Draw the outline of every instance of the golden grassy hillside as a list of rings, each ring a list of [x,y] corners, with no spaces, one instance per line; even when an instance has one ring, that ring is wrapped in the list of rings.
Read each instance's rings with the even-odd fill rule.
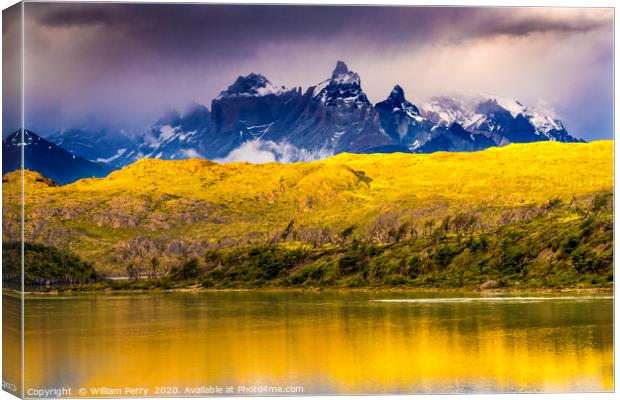
[[[527,216],[528,210],[555,201],[568,203],[601,191],[613,189],[613,141],[600,141],[591,143],[565,143],[545,142],[512,145],[471,153],[436,153],[428,155],[400,154],[341,154],[323,161],[288,164],[271,163],[256,165],[246,163],[218,164],[204,160],[166,161],[151,159],[142,160],[100,179],[86,179],[64,186],[53,186],[27,171],[26,191],[27,239],[69,248],[106,269],[114,268],[116,258],[128,241],[145,238],[166,253],[174,242],[174,251],[197,252],[208,246],[224,247],[275,240],[328,243],[334,241],[347,229],[354,236],[380,240],[391,230],[405,224],[417,234],[442,222],[446,216],[463,217],[480,227],[494,226]],[[5,222],[16,221],[17,215],[11,204],[18,204],[19,186],[14,173],[4,176]],[[11,239],[11,232],[5,230],[5,240]]]

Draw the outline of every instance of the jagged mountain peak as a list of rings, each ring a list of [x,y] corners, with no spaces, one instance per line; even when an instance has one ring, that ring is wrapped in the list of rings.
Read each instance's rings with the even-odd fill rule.
[[[332,74],[332,79],[335,79],[342,75],[349,73],[349,70],[346,64],[342,61],[337,61],[337,62],[336,66]]]
[[[181,114],[175,110],[169,112],[140,136],[139,141],[133,146],[123,143],[104,155],[91,156],[93,149],[106,146],[88,146],[80,135],[64,135],[54,142],[90,160],[112,162],[116,165],[124,165],[144,157],[171,159],[202,157],[213,159],[236,159],[237,154],[258,153],[262,159],[307,159],[345,152],[394,152],[471,151],[513,143],[550,140],[564,142],[579,141],[567,133],[562,124],[552,113],[540,111],[515,100],[489,95],[439,97],[431,99],[431,103],[414,105],[406,99],[404,88],[396,83],[385,100],[374,105],[370,103],[361,86],[360,76],[349,68],[345,62],[337,61],[330,77],[302,94],[300,88],[290,90],[276,86],[263,75],[254,73],[239,77],[211,103],[210,112],[206,106],[194,102]],[[298,155],[293,157],[276,155],[277,152]],[[265,151],[273,152],[273,156],[263,157]]]
[[[396,84],[390,93],[389,98],[390,99],[397,102],[401,102],[401,103],[405,101],[405,97],[403,88],[400,85]]]
[[[326,105],[347,104],[352,104],[365,105],[370,104],[366,96],[361,87],[361,80],[358,74],[350,70],[344,62],[338,61],[336,67],[333,72],[331,78],[324,81],[315,86],[313,92],[313,96]]]
[[[221,92],[218,98],[227,97],[255,97],[271,95],[278,95],[286,92],[286,88],[283,86],[276,86],[263,75],[254,73],[251,73],[245,76],[239,76],[234,83],[227,88],[227,90]]]
[[[18,129],[2,140],[4,144],[14,146],[25,146],[43,144],[48,144],[46,140],[41,137],[33,132],[26,129],[23,130],[23,138],[22,135],[22,130]],[[49,143],[52,147],[57,147],[54,143]]]
[[[406,100],[403,88],[399,85],[395,85],[386,100],[376,104],[375,108],[379,115],[383,129],[398,145],[409,151],[413,151],[419,148],[431,138],[430,132],[432,127],[432,123],[421,116],[417,107]]]
[[[419,112],[418,108],[407,100],[406,101],[404,90],[401,86],[396,84],[385,101],[378,103],[375,107],[379,108],[383,108],[391,111],[392,112],[404,112],[408,114],[413,118],[415,117],[419,117]]]
[[[356,72],[350,71],[345,63],[341,61],[338,61],[336,67],[333,72],[329,84],[333,86],[340,85],[359,87],[361,83],[360,77]]]
[[[229,86],[228,91],[230,93],[242,93],[255,88],[265,87],[272,84],[263,74],[251,73],[245,76],[239,76],[233,84]]]

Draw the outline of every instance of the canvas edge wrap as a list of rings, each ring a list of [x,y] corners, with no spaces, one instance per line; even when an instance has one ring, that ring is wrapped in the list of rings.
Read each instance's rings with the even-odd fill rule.
[[[3,213],[3,245],[5,240],[14,236],[18,237],[19,245],[18,260],[7,260],[3,256],[3,278],[8,263],[19,264],[13,266],[19,273],[19,277],[7,285],[3,279],[3,294],[2,298],[3,310],[3,339],[2,343],[3,349],[3,390],[13,396],[24,398],[24,291],[24,208],[25,194],[24,171],[24,148],[22,144],[19,163],[20,167],[18,174],[20,189],[18,204],[3,195],[2,209],[13,208],[17,213]],[[25,124],[24,111],[24,2],[19,2],[3,10],[2,14],[3,24],[3,33],[2,37],[3,45],[3,123],[20,132],[20,139],[23,145]],[[9,229],[16,231],[11,234],[7,235]],[[11,223],[7,219],[17,219]]]

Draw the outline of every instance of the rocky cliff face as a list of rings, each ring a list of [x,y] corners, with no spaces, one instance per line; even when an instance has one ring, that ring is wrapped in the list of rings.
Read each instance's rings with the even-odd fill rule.
[[[330,77],[302,92],[301,88],[288,89],[274,84],[263,75],[253,73],[239,77],[211,103],[211,112],[206,106],[195,104],[183,115],[177,112],[168,113],[131,144],[89,135],[64,134],[54,136],[55,142],[89,159],[109,160],[119,167],[143,158],[177,159],[204,158],[222,161],[280,162],[303,161],[325,158],[342,152],[363,153],[429,153],[437,151],[478,151],[492,146],[541,141],[576,142],[580,140],[568,134],[561,121],[545,110],[525,106],[517,101],[494,96],[438,97],[417,106],[407,100],[402,86],[396,85],[385,100],[373,105],[363,90],[360,77],[343,62],[339,60]]]
[[[417,107],[405,99],[404,90],[398,85],[396,85],[386,100],[376,104],[375,108],[379,114],[382,126],[392,141],[401,151],[410,152],[414,152],[431,139],[433,135],[432,134],[433,123],[427,119],[421,116]]]
[[[344,152],[372,152],[372,149],[391,144],[391,141],[382,128],[378,114],[361,88],[361,81],[358,74],[349,70],[343,62],[338,63],[330,78],[308,89],[300,101],[281,119],[276,122],[266,138],[270,140],[279,141],[284,140],[298,147],[314,151],[323,150],[333,154]]]
[[[275,87],[265,76],[254,74],[239,78],[226,90],[222,92],[212,103],[212,128],[208,141],[208,158],[222,158],[246,141],[259,140],[270,134],[275,122],[282,119],[289,112],[298,105],[302,97],[299,89],[288,90],[283,87]]]
[[[438,151],[477,151],[496,145],[490,138],[477,132],[470,132],[466,130],[457,122],[453,122],[448,125],[439,124],[422,115],[417,107],[405,99],[404,90],[397,84],[386,100],[375,105],[381,119],[382,126],[400,151],[418,153],[430,153]]]

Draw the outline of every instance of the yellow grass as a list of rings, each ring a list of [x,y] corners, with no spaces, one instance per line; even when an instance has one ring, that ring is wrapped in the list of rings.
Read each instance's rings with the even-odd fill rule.
[[[597,191],[613,189],[613,141],[598,141],[590,143],[566,143],[544,142],[512,145],[471,153],[436,153],[428,155],[400,154],[341,154],[326,160],[307,163],[282,164],[274,163],[255,165],[246,163],[218,164],[204,160],[166,161],[152,159],[142,160],[100,179],[84,179],[66,186],[54,187],[35,180],[37,174],[27,173],[26,192],[27,219],[32,223],[45,218],[53,230],[61,226],[71,233],[71,247],[90,254],[103,254],[110,245],[137,235],[158,236],[165,234],[180,238],[214,243],[223,238],[237,240],[250,235],[268,235],[285,228],[293,219],[298,229],[318,229],[326,227],[337,233],[351,224],[363,228],[376,223],[381,216],[393,215],[419,225],[426,220],[463,212],[486,211],[490,219],[497,218],[493,210],[530,205],[540,205],[556,198],[565,202]],[[18,186],[13,173],[5,177],[5,204],[18,202]],[[134,226],[124,226],[120,216],[141,216]],[[31,225],[26,231],[39,236],[31,239],[45,241],[44,230],[38,233]],[[111,215],[120,218],[114,227],[99,215]],[[194,223],[186,215],[202,217]],[[69,217],[71,209],[80,211]]]

